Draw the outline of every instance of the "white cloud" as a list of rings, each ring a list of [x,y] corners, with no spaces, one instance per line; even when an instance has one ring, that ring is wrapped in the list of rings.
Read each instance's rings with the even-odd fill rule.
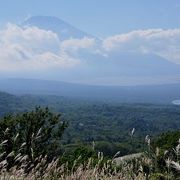
[[[145,53],[153,53],[158,55],[178,64],[180,64],[180,29],[168,29],[170,30],[157,29],[139,30],[130,32],[130,33],[112,36],[105,39],[101,42],[96,40],[92,38],[85,37],[81,39],[73,39],[73,38],[62,41],[60,39],[55,33],[35,27],[20,27],[14,24],[8,24],[4,29],[0,30],[0,72],[5,71],[30,71],[34,70],[37,71],[52,68],[70,68],[75,66],[79,64],[82,60],[78,58],[79,53],[83,50],[93,54],[99,54],[108,57],[108,54],[117,51],[123,52],[125,51]]]
[[[79,60],[74,57],[72,57],[65,51],[61,49],[61,43],[58,37],[55,33],[34,27],[29,27],[23,28],[13,24],[8,24],[5,29],[1,30],[0,33],[0,71],[27,71],[46,69],[56,67],[62,68],[66,68],[71,67],[79,63]]]
[[[67,40],[64,40],[61,44],[61,48],[65,50],[66,51],[78,51],[80,49],[90,49],[94,47],[95,43],[95,39],[86,37],[85,37],[81,39],[76,39],[72,38]]]
[[[108,52],[117,51],[127,51],[134,52],[149,53],[153,53],[165,58],[175,63],[180,64],[180,29],[171,29],[167,30],[159,29],[149,29],[147,30],[141,30],[133,31],[129,33],[125,34],[117,35],[104,39],[103,44],[102,46],[104,50]]]

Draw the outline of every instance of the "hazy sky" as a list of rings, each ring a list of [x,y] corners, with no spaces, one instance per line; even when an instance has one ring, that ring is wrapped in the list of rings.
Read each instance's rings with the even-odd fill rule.
[[[9,77],[53,79],[66,81],[96,83],[100,83],[109,84],[113,82],[120,84],[128,81],[137,82],[138,78],[149,83],[157,81],[162,83],[167,82],[179,82],[180,74],[180,0],[0,0],[0,76]],[[72,34],[73,27],[67,25],[61,26],[64,23],[47,18],[45,22],[36,18],[37,25],[23,26],[22,22],[30,16],[55,16],[88,33],[95,36],[84,35],[80,37],[73,37]],[[62,38],[65,33],[69,34],[68,38]],[[51,25],[56,27],[54,31]],[[40,23],[44,23],[42,28]],[[135,77],[138,73],[140,77]],[[83,34],[80,30],[78,33]],[[129,55],[124,57],[123,54]]]
[[[0,23],[2,24],[7,22],[11,22],[16,23],[20,22],[24,19],[29,16],[40,15],[45,15],[56,16],[64,20],[85,31],[100,37],[105,37],[121,33],[125,33],[134,30],[138,29],[161,28],[165,29],[174,28],[180,28],[180,0],[0,0]]]

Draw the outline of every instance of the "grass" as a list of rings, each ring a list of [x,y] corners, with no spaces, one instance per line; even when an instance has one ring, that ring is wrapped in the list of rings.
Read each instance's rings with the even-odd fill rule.
[[[43,179],[52,180],[107,180],[113,179],[128,180],[171,180],[180,179],[180,166],[179,162],[180,150],[180,139],[177,146],[172,149],[174,156],[166,151],[164,151],[162,155],[161,149],[157,148],[154,151],[151,145],[151,140],[149,136],[146,136],[145,141],[147,144],[147,150],[144,152],[138,154],[121,157],[118,158],[119,152],[111,159],[106,159],[101,152],[98,153],[97,158],[91,157],[86,161],[82,161],[81,154],[69,167],[69,162],[62,163],[61,161],[62,157],[50,160],[47,156],[42,155],[38,157],[34,157],[33,153],[33,149],[31,149],[32,154],[30,158],[27,154],[22,154],[21,151],[26,144],[22,143],[18,151],[14,152],[14,151],[7,153],[5,150],[3,153],[3,147],[7,146],[9,140],[5,140],[0,143],[0,148],[1,152],[0,157],[0,180],[39,180]],[[18,133],[13,139],[15,142],[18,138]],[[4,132],[7,133],[8,129]],[[132,141],[133,139],[133,133],[132,135]],[[40,133],[39,131],[38,137]],[[94,142],[93,147],[94,149]]]

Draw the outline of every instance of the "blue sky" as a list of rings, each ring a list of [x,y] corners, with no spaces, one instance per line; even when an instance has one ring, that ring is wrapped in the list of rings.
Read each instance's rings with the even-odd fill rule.
[[[180,28],[180,0],[0,0],[0,23],[3,24],[9,22],[17,23],[22,21],[29,15],[33,16],[38,15],[42,15],[55,16],[60,18],[87,32],[100,37],[105,37],[110,36],[116,34],[124,33],[139,29],[160,28],[166,29],[171,28]]]

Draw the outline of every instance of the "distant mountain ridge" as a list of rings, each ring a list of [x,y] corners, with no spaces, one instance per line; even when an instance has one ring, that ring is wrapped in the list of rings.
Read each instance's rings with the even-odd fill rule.
[[[18,95],[30,94],[37,95],[54,95],[67,97],[82,98],[92,100],[97,100],[110,102],[110,101],[114,102],[129,103],[165,103],[170,104],[173,100],[180,99],[180,84],[158,85],[136,86],[94,86],[86,85],[56,81],[35,80],[31,79],[0,79],[0,91],[4,91],[10,93]]]

